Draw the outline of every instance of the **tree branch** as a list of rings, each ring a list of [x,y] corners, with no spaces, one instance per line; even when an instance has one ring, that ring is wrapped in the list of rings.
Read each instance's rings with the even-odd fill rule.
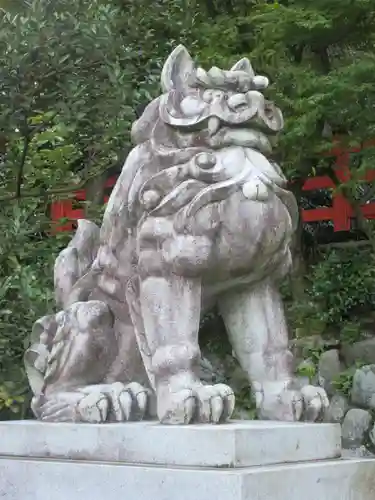
[[[21,198],[21,191],[24,175],[24,168],[29,147],[30,142],[30,138],[29,134],[26,134],[24,138],[24,142],[23,149],[20,162],[18,169],[16,180],[16,192],[14,196],[17,200]]]
[[[90,180],[102,175],[114,165],[111,164],[102,171],[89,176],[77,184],[61,188],[53,189],[47,189],[42,188],[40,189],[27,192],[23,192],[21,197],[17,196],[17,192],[6,196],[0,197],[0,203],[7,202],[22,198],[37,198],[46,197],[54,195],[73,194],[77,191],[81,190]]]
[[[300,64],[302,62],[304,49],[305,49],[305,45],[304,44],[300,44],[298,45],[294,45],[289,47],[289,50],[291,54],[294,59],[294,61],[296,64]]]
[[[331,70],[331,63],[328,52],[328,47],[319,47],[319,48],[312,51],[319,57],[319,60],[323,74],[327,75]]]
[[[12,199],[21,199],[21,193],[24,176],[24,169],[26,161],[28,150],[33,137],[44,128],[50,124],[58,114],[56,111],[48,121],[40,124],[34,128],[30,128],[25,124],[24,143],[22,153],[18,170],[16,178],[16,190],[15,194]]]

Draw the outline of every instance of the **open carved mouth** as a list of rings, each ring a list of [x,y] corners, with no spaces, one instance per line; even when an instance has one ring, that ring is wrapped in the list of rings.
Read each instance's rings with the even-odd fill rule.
[[[270,129],[266,122],[260,117],[256,116],[248,120],[244,120],[243,122],[234,124],[229,121],[223,120],[215,116],[213,116],[208,118],[207,123],[207,127],[209,134],[211,137],[217,134],[221,128],[229,128],[235,130],[245,129],[246,130],[253,130],[258,131],[268,136],[272,136],[276,134],[276,131]]]
[[[233,124],[225,120],[222,120],[214,115],[204,120],[203,121],[182,127],[176,127],[180,133],[192,133],[207,130],[210,137],[213,137],[224,128],[235,131],[244,130],[253,130],[262,134],[268,137],[272,137],[276,135],[277,132],[270,129],[264,121],[259,117],[253,117],[252,119],[246,120],[241,123]]]
[[[205,94],[199,96],[199,99],[190,95],[184,96],[181,101],[181,95],[177,93],[172,93],[162,98],[159,109],[161,119],[167,124],[180,129],[191,130],[208,130],[210,136],[214,135],[223,127],[239,127],[249,129],[257,129],[269,135],[279,132],[283,126],[283,121],[281,112],[272,102],[265,99],[263,95],[258,92],[253,91],[246,94],[227,95],[223,93],[207,102],[208,98],[204,100]]]

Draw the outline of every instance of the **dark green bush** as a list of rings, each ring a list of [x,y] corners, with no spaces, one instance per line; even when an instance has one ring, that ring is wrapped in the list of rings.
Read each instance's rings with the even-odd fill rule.
[[[359,333],[360,323],[375,310],[375,265],[370,249],[354,248],[353,249],[333,250],[322,253],[317,263],[311,266],[305,278],[305,294],[297,299],[292,297],[288,285],[284,284],[283,290],[286,301],[286,307],[289,323],[292,330],[304,335],[321,334],[330,330],[339,331],[343,341],[347,338],[354,339]]]

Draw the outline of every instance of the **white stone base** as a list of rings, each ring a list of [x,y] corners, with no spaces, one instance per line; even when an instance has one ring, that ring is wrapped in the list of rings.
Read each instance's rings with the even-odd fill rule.
[[[0,422],[0,455],[28,457],[120,462],[130,464],[181,466],[239,467],[265,465],[337,458],[341,456],[341,431],[339,425],[331,424],[289,423],[260,421],[234,421],[228,424],[216,426],[210,425],[165,426],[155,422],[141,422],[121,424],[90,424],[44,423],[33,421]]]
[[[218,426],[202,426],[166,427],[151,423],[99,425],[44,424],[33,422],[0,423],[0,499],[5,500],[282,500],[375,500],[375,460],[347,460],[331,458],[341,453],[337,442],[337,427],[332,425],[288,424],[265,422],[244,422]],[[261,466],[248,465],[255,462],[264,462]],[[289,464],[276,464],[285,459]]]
[[[0,499],[5,500],[259,500],[375,500],[375,460],[338,460],[323,462],[231,469],[173,468],[123,465],[119,464],[68,461],[12,459],[0,459]]]

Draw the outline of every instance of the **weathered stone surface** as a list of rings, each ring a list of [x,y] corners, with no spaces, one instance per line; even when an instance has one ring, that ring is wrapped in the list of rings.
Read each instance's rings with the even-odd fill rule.
[[[227,469],[177,468],[123,465],[118,464],[48,460],[6,459],[0,458],[0,497],[4,500],[80,500],[87,498],[91,500],[117,500],[122,497],[128,500],[238,500],[324,500],[373,500],[375,493],[375,460],[356,459],[309,463],[236,469]]]
[[[329,396],[333,395],[335,392],[333,382],[342,370],[342,368],[339,356],[339,351],[334,349],[325,352],[320,356],[318,366],[318,371],[319,383],[326,391]]]
[[[341,438],[340,427],[332,424],[293,423],[258,421],[236,422],[219,426],[209,426],[201,425],[176,427],[172,426],[161,426],[154,422],[137,422],[115,425],[108,424],[80,425],[65,423],[49,424],[27,421],[25,422],[0,422],[0,456],[21,456],[95,461],[100,462],[122,462],[130,464],[143,464],[208,467],[241,467],[336,458],[341,455]]]
[[[344,345],[342,348],[342,354],[346,364],[350,366],[357,362],[361,362],[371,364],[375,364],[375,338],[370,338],[365,340],[351,344]]]
[[[161,426],[154,422],[136,422],[116,425],[104,424],[50,424],[28,421],[0,423],[0,498],[7,500],[81,500],[86,497],[92,500],[117,500],[125,496],[127,500],[249,500],[314,500],[318,499],[341,500],[373,500],[375,491],[375,460],[338,460],[333,457],[340,455],[340,429],[338,425],[271,422],[232,423],[221,426]],[[274,463],[288,460],[288,464]]]
[[[330,401],[330,405],[325,415],[324,421],[327,422],[338,423],[342,423],[346,414],[349,409],[349,404],[348,399],[344,396],[339,394],[335,394]]]
[[[277,281],[290,270],[291,258],[290,246],[298,215],[298,207],[280,167],[272,159],[272,137],[283,128],[282,112],[261,93],[268,85],[268,79],[255,73],[248,59],[243,58],[227,71],[214,67],[207,71],[197,66],[184,46],[178,46],[165,61],[161,76],[162,95],[151,102],[133,125],[131,133],[134,144],[108,202],[100,229],[87,221],[80,221],[76,236],[56,260],[54,275],[56,302],[61,311],[38,321],[35,326],[32,345],[25,355],[25,362],[34,396],[32,407],[37,418],[51,422],[121,422],[140,419],[149,414],[149,400],[155,401],[158,420],[165,424],[220,423],[230,419],[234,409],[234,389],[222,383],[203,384],[200,376],[201,354],[197,335],[202,311],[216,305],[225,324],[233,350],[254,391],[259,418],[280,420],[318,420],[329,405],[323,388],[307,385],[302,388],[294,384],[291,353],[288,349],[288,333]]]
[[[353,380],[353,385],[351,393],[351,399],[353,404],[361,406],[366,408],[375,409],[375,365],[368,365],[356,370]]]
[[[342,427],[342,440],[344,448],[357,448],[362,445],[365,438],[370,428],[372,420],[372,416],[368,411],[360,409],[350,409],[347,413],[344,419]]]

